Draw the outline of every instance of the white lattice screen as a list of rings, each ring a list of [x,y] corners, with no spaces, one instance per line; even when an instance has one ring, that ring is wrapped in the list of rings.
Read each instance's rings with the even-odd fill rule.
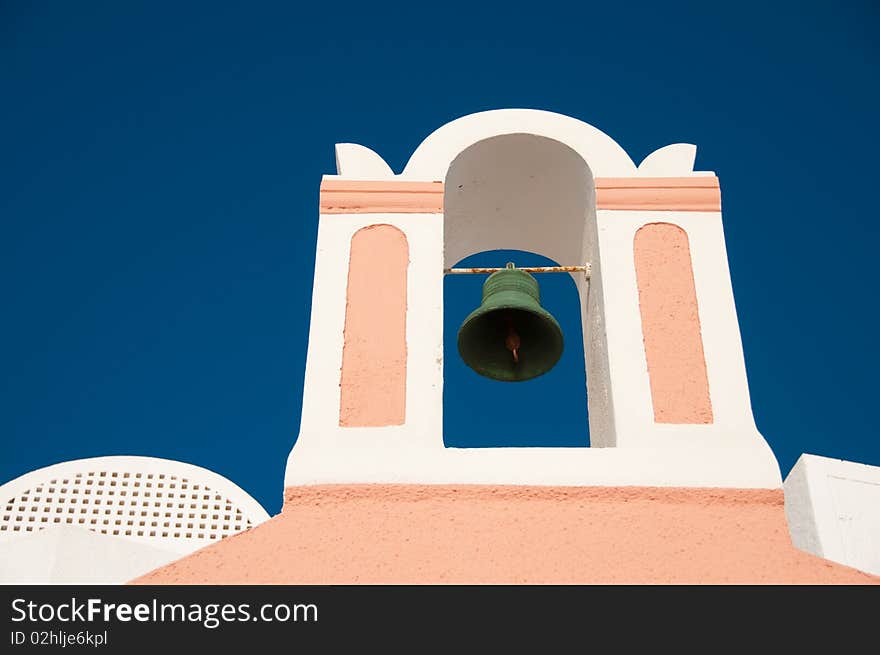
[[[4,504],[0,522],[0,532],[33,532],[57,524],[77,525],[104,534],[148,538],[217,540],[252,527],[253,523],[232,500],[206,486],[177,475],[111,470],[95,470],[74,473],[35,485],[11,498],[0,499]]]

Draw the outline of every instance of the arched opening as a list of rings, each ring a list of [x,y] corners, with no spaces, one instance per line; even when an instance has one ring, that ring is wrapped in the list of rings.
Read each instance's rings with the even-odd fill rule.
[[[510,260],[521,266],[582,265],[591,259],[595,242],[595,193],[592,173],[581,156],[562,142],[529,134],[510,134],[481,140],[460,153],[451,164],[444,183],[444,266],[503,266]],[[586,384],[591,361],[584,334],[590,323],[589,281],[581,274],[538,274],[543,306],[558,319],[565,335],[564,356],[550,372],[527,382],[505,383],[482,378],[467,367],[458,355],[456,334],[462,319],[480,303],[480,290],[486,275],[448,275],[444,284],[444,445],[457,447],[520,446],[589,446],[594,420],[588,425]]]
[[[444,265],[450,267],[472,254],[499,249],[510,249],[538,253],[564,265],[577,265],[591,246],[592,234],[586,228],[595,222],[594,182],[591,171],[581,156],[566,145],[554,140],[529,134],[509,134],[480,141],[461,152],[450,165],[444,185]]]
[[[550,371],[534,379],[512,383],[495,381],[477,374],[464,363],[457,350],[457,332],[464,318],[479,305],[482,286],[488,275],[448,275],[444,281],[444,396],[444,445],[448,447],[585,447],[590,444],[585,390],[586,386],[580,311],[577,290],[571,276],[564,274],[543,274],[535,276],[540,284],[541,306],[549,311],[559,323],[564,335],[565,345],[562,356]],[[507,261],[519,266],[556,266],[557,262],[533,253],[509,250],[496,250],[474,255],[455,264],[462,267],[503,267]]]

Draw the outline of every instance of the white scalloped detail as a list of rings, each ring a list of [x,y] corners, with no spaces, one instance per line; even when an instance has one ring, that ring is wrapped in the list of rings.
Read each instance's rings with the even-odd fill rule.
[[[695,144],[678,143],[665,146],[656,150],[647,156],[638,167],[639,175],[663,177],[685,176],[693,173],[697,148]]]
[[[372,150],[362,145],[351,143],[338,143],[335,147],[337,175],[349,179],[359,179],[372,180],[393,178],[394,174],[392,170],[382,157]]]

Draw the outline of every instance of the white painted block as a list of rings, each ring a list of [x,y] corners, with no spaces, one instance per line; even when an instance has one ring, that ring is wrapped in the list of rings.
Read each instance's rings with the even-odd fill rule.
[[[17,537],[4,536],[0,542],[0,585],[34,584],[122,584],[184,556],[176,550],[110,535],[101,534],[77,526],[60,525]]]
[[[784,482],[785,510],[793,543],[798,548],[833,561],[876,575],[880,575],[880,467],[812,455],[804,454],[799,459]]]

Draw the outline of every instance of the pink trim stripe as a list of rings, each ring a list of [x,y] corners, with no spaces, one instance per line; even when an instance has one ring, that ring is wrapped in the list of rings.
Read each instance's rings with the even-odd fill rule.
[[[366,227],[355,233],[351,240],[340,391],[339,426],[346,427],[400,425],[405,422],[406,379],[407,350],[406,345],[407,271],[409,256],[406,236],[397,227],[382,224]]]
[[[339,180],[324,180],[321,185],[320,196],[320,213],[325,214],[377,213],[441,213],[443,209],[443,182],[381,181]]]
[[[716,212],[721,210],[721,198],[718,177],[666,178],[596,178],[596,200],[597,208],[611,210],[684,211],[707,211]]]
[[[713,418],[689,244],[686,232],[678,226],[667,223],[651,223],[640,228],[634,237],[634,255],[645,351],[651,388],[655,423],[710,424]]]
[[[663,178],[632,177],[628,178],[595,178],[597,208],[619,210],[686,211],[721,211],[720,185],[717,176],[701,177]],[[380,213],[442,213],[444,183],[391,180],[378,181],[325,179],[321,184],[320,212],[324,214]]]
[[[664,189],[679,188],[697,188],[710,189],[719,187],[719,179],[715,176],[696,176],[692,177],[636,177],[614,178],[595,178],[596,188],[608,189],[617,188],[660,188]]]

